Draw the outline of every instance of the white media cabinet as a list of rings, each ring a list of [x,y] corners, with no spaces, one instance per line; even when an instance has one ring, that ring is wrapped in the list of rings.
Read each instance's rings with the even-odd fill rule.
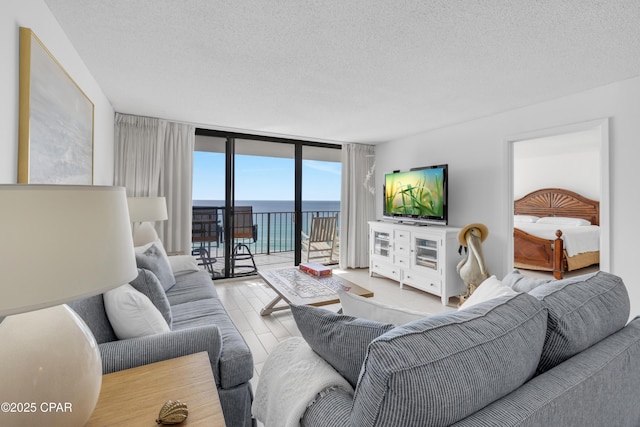
[[[401,289],[404,284],[441,297],[442,304],[447,306],[450,297],[459,295],[467,289],[456,270],[457,263],[463,259],[458,253],[459,243],[457,239],[460,228],[431,225],[417,225],[380,221],[369,221],[370,276],[375,273],[399,281]]]

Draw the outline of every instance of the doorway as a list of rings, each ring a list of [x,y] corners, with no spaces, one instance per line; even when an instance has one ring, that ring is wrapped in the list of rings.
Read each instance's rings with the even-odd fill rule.
[[[594,171],[578,184],[574,180],[573,185],[583,185],[595,192],[586,196],[600,201],[600,270],[609,271],[610,266],[609,177],[609,139],[608,118],[551,128],[508,137],[506,141],[507,176],[505,177],[506,187],[506,226],[507,244],[506,259],[507,272],[514,268],[514,200],[538,188],[533,188],[522,177],[536,176],[534,186],[539,188],[560,187],[552,181],[554,174],[546,172],[559,170],[564,177],[562,181],[571,187],[573,179],[581,179],[572,175],[572,170],[583,170],[581,161],[590,163],[589,167],[597,169],[597,177]],[[545,168],[528,168],[528,163],[535,164],[536,160],[526,160],[534,158],[545,158]],[[584,143],[584,138],[594,138],[590,144]],[[590,180],[591,184],[582,182]],[[595,153],[587,152],[595,149]],[[592,148],[579,148],[588,146]]]

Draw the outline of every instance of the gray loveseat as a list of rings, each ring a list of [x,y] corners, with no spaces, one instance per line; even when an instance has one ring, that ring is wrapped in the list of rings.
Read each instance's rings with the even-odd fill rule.
[[[208,352],[226,423],[230,427],[252,425],[251,406],[253,395],[249,381],[253,374],[253,359],[249,348],[231,320],[219,298],[210,276],[204,271],[191,272],[175,276],[175,284],[165,291],[156,276],[149,270],[139,268],[139,276],[131,284],[150,298],[170,324],[171,332],[129,339],[118,340],[106,314],[103,294],[68,304],[84,319],[93,333],[101,351],[104,374],[203,351]]]
[[[364,347],[361,368],[355,378],[354,395],[336,386],[320,393],[304,413],[300,424],[304,426],[531,426],[640,426],[640,317],[629,322],[629,298],[621,278],[602,272],[595,274],[541,284],[530,291],[488,300],[469,308],[432,316],[395,327],[381,328],[384,332]],[[352,352],[365,328],[370,331],[378,322],[365,321],[351,337],[347,331],[358,320],[348,319],[339,328],[331,330],[331,324],[346,316],[322,313],[315,307],[295,306],[294,314],[305,340],[320,355],[329,346],[334,354],[341,338]],[[350,352],[344,352],[340,358],[327,360],[339,371]]]

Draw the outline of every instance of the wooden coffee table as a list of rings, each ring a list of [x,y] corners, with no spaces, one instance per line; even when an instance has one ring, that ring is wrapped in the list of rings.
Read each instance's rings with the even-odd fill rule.
[[[290,304],[319,306],[339,303],[338,290],[348,292],[365,297],[373,297],[374,293],[370,291],[336,275],[327,277],[317,278],[301,271],[296,266],[278,269],[264,270],[259,270],[258,273],[268,286],[276,292],[277,296],[262,309],[260,314],[265,316],[277,311],[288,309]],[[282,300],[287,305],[276,305]]]

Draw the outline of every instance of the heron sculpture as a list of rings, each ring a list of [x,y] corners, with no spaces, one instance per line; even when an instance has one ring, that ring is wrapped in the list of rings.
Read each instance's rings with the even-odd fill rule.
[[[475,223],[465,226],[458,235],[458,239],[461,245],[459,252],[462,253],[463,247],[467,253],[467,258],[462,260],[457,266],[457,271],[460,276],[467,287],[467,291],[460,297],[461,303],[472,294],[475,290],[489,275],[483,255],[482,246],[482,242],[488,237],[488,229],[484,224]]]

